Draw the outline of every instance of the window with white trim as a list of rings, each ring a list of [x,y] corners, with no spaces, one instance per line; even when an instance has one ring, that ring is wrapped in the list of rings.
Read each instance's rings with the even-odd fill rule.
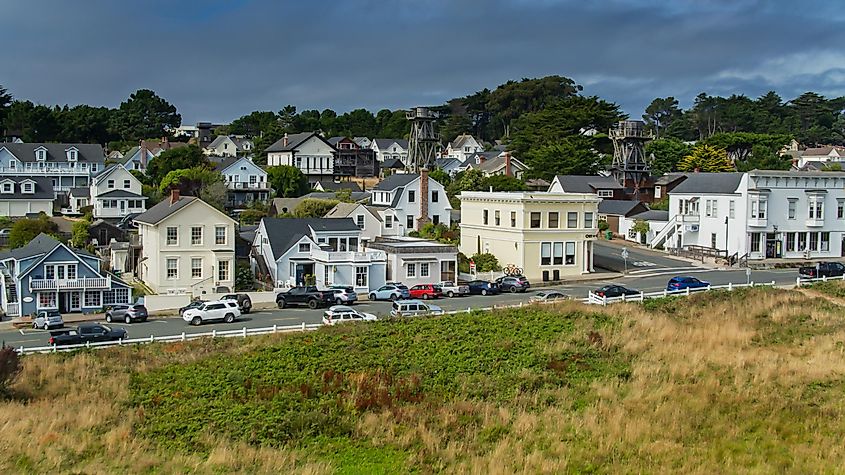
[[[191,245],[202,245],[203,241],[203,227],[191,227]]]
[[[408,263],[410,264],[407,264],[406,273],[406,277],[411,278],[415,278],[416,276],[416,264],[412,263]]]
[[[203,258],[191,258],[191,268],[192,278],[197,279],[202,279]]]
[[[97,308],[102,305],[101,300],[101,291],[92,291],[88,290],[90,291],[85,291],[84,300],[84,307],[91,308]]]
[[[553,245],[553,265],[563,265],[563,247],[564,247],[562,242],[554,242]]]
[[[108,180],[107,181],[107,188],[112,189],[115,187],[115,180],[111,179],[110,179]]]
[[[791,199],[788,199],[788,219],[792,220],[796,219],[797,203],[797,199],[793,198],[789,198]]]
[[[548,242],[542,242],[541,245],[541,260],[540,265],[551,265],[552,243]]]
[[[598,196],[604,198],[612,198],[614,195],[612,190],[598,190],[597,193]]]
[[[56,308],[56,303],[57,299],[56,296],[56,292],[38,292],[38,308]]]
[[[368,287],[368,267],[364,266],[356,266],[356,287]]]
[[[564,265],[575,265],[576,261],[575,242],[565,242],[565,260]]]
[[[173,246],[178,245],[178,228],[174,226],[170,226],[166,228],[166,245]]]
[[[166,279],[178,279],[178,258],[166,258]]]
[[[216,245],[226,245],[226,227],[222,226],[215,226],[215,241]]]
[[[229,261],[218,261],[218,281],[229,281]]]
[[[429,263],[420,263],[420,277],[429,277]]]

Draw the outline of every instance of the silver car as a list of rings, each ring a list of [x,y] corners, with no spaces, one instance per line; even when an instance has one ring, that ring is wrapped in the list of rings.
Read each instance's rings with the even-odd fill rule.
[[[32,326],[36,329],[40,328],[46,330],[53,328],[62,328],[64,324],[62,316],[58,310],[43,310],[38,312],[32,322]]]

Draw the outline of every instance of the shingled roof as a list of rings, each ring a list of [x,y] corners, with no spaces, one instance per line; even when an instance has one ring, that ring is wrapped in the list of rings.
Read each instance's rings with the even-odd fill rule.
[[[265,218],[261,218],[275,259],[285,253],[290,247],[304,236],[310,235],[312,231],[359,231],[358,225],[350,218]]]
[[[46,148],[46,161],[51,162],[67,162],[67,151],[72,148],[77,148],[77,162],[90,162],[103,163],[106,159],[104,151],[101,145],[97,144],[59,143],[0,143],[0,149],[5,148],[20,161],[25,162],[36,162],[36,157],[35,150],[41,147]]]
[[[744,173],[740,172],[727,172],[725,173],[690,173],[685,180],[674,188],[670,193],[675,194],[730,194],[735,193],[740,183]]]

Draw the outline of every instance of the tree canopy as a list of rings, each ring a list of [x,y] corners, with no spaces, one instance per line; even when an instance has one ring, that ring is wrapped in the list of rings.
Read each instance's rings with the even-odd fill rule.
[[[276,197],[283,198],[299,197],[307,193],[310,189],[307,178],[298,168],[286,165],[276,166],[267,168],[268,178],[268,182],[276,193]]]
[[[147,168],[147,174],[151,184],[161,186],[163,180],[169,173],[175,170],[181,170],[193,168],[203,168],[210,169],[211,165],[208,159],[197,145],[192,144],[187,146],[169,149],[163,152],[157,157],[151,160]]]
[[[123,140],[139,140],[154,137],[161,137],[169,135],[169,130],[181,126],[181,115],[177,113],[176,107],[157,95],[152,90],[140,89],[134,93],[125,101],[121,103],[119,108],[112,118],[112,128]]]
[[[9,246],[13,249],[23,247],[37,237],[39,234],[44,233],[56,237],[58,234],[58,225],[42,212],[36,219],[22,219],[15,222],[10,231],[9,238]]]
[[[690,154],[683,158],[678,165],[678,170],[689,172],[697,171],[702,172],[727,172],[735,170],[729,159],[726,150],[705,144],[700,144],[693,148]]]

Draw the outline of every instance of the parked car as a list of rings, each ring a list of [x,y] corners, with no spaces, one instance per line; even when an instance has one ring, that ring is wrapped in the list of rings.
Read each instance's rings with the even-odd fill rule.
[[[799,268],[799,273],[800,277],[814,279],[812,278],[833,277],[841,276],[845,275],[845,265],[838,262],[820,262],[813,266],[804,266]]]
[[[529,298],[529,302],[548,302],[552,301],[565,300],[569,298],[569,297],[561,292],[551,290],[553,291],[543,291],[539,292],[535,295]]]
[[[443,309],[438,306],[420,301],[421,300],[398,300],[393,302],[392,309],[390,313],[391,317],[424,316],[441,315],[444,313]]]
[[[119,328],[111,328],[105,325],[89,323],[79,325],[76,329],[72,329],[56,331],[51,332],[51,336],[49,340],[49,344],[58,346],[100,342],[109,341],[126,340],[128,335],[125,329]]]
[[[147,321],[148,317],[148,313],[145,306],[136,304],[132,305],[124,304],[117,304],[112,306],[106,311],[105,318],[108,323],[115,321],[122,321],[128,324],[136,321],[143,322]]]
[[[466,285],[458,285],[452,281],[444,281],[434,284],[441,288],[443,293],[447,296],[451,298],[457,296],[462,296],[469,295],[470,291],[469,287]]]
[[[443,292],[441,288],[433,284],[419,284],[414,286],[409,289],[410,297],[414,299],[418,299],[421,298],[425,300],[430,299],[443,297]]]
[[[701,280],[697,278],[688,276],[677,276],[672,278],[671,278],[667,284],[666,291],[673,291],[684,290],[688,288],[692,289],[697,288],[701,288],[710,286],[709,282]]]
[[[183,316],[185,311],[191,309],[199,308],[202,304],[206,302],[207,301],[201,300],[194,300],[189,303],[189,304],[185,306],[180,308],[179,311],[180,316]]]
[[[495,281],[501,292],[509,292],[514,293],[527,291],[530,287],[529,281],[523,276],[505,276],[499,278]]]
[[[334,325],[340,323],[367,321],[376,321],[377,317],[372,314],[358,311],[348,306],[342,305],[335,305],[324,311],[322,322],[326,325]]]
[[[385,285],[374,291],[370,292],[369,299],[373,301],[380,300],[393,300],[406,299],[410,298],[410,292],[406,285],[391,283]]]
[[[319,307],[326,307],[330,305],[334,302],[334,293],[331,291],[319,291],[316,286],[302,286],[292,288],[285,292],[280,293],[276,297],[277,306],[281,309],[293,305],[307,305],[310,309],[315,309]]]
[[[237,318],[241,316],[241,313],[236,302],[232,300],[219,300],[205,302],[197,308],[186,310],[182,315],[183,320],[191,324],[196,326],[208,321],[222,321],[226,323],[231,323]]]
[[[246,314],[250,313],[251,309],[251,299],[247,294],[243,293],[238,293],[234,294],[227,294],[222,296],[219,300],[229,300],[236,301],[238,304],[242,314]]]
[[[630,289],[620,285],[614,284],[609,284],[601,287],[592,292],[599,297],[620,297],[623,295],[638,295],[641,293],[639,291],[634,289]]]
[[[330,290],[332,290],[334,294],[334,302],[338,305],[353,305],[357,300],[357,294],[352,286],[346,286],[334,285],[330,286]]]
[[[0,229],[0,236],[4,237],[8,237],[10,235],[11,231],[11,229],[9,228],[3,228],[5,229]]]
[[[470,294],[491,295],[499,294],[500,290],[496,283],[482,280],[475,280],[468,283]]]
[[[31,322],[34,329],[40,328],[44,330],[47,330],[51,328],[62,328],[64,324],[62,316],[60,312],[56,310],[43,310],[38,312]]]

